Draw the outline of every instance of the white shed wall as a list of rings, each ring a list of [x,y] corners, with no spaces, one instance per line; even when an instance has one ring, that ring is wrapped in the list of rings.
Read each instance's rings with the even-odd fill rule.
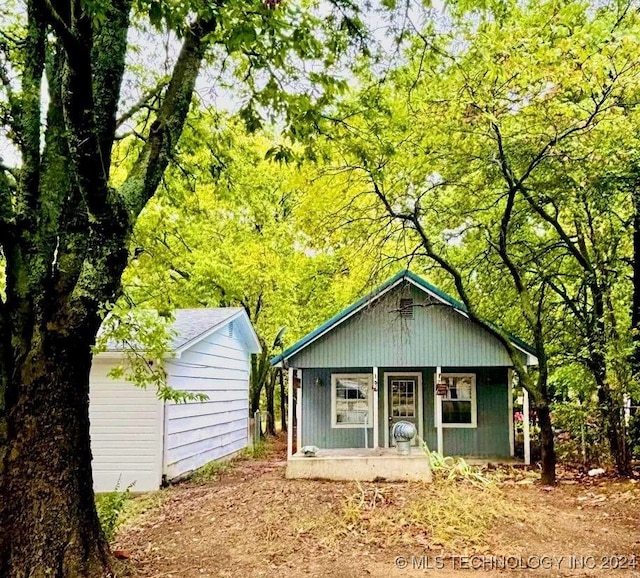
[[[148,491],[157,489],[161,484],[162,464],[162,443],[163,403],[157,399],[155,388],[141,389],[123,380],[115,381],[106,375],[118,361],[95,358],[91,371],[90,402],[90,429],[93,464],[94,491],[101,492],[113,491],[118,483],[121,491],[133,483],[132,491]]]
[[[170,480],[194,470],[210,461],[232,454],[248,445],[249,393],[250,356],[246,346],[235,326],[233,337],[229,336],[228,325],[184,351],[180,358],[167,361],[168,382],[174,389],[205,393],[210,399],[204,402],[192,402],[180,404],[167,403],[165,413],[165,475]]]

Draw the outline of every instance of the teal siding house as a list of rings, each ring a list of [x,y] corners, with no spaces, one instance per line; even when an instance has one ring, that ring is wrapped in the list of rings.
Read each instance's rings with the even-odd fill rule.
[[[272,360],[272,364],[289,368],[290,419],[296,411],[296,434],[290,427],[288,470],[289,477],[320,477],[338,479],[390,479],[429,478],[428,463],[420,441],[446,455],[497,461],[512,459],[514,452],[511,359],[503,346],[496,338],[469,319],[462,304],[410,271],[402,271],[381,286],[328,321]],[[399,420],[412,422],[418,431],[416,446],[409,456],[398,456],[390,430]],[[527,365],[537,365],[535,350],[514,336],[511,341]],[[311,459],[299,451],[306,446],[315,446],[319,449]],[[525,442],[528,427],[525,422]]]

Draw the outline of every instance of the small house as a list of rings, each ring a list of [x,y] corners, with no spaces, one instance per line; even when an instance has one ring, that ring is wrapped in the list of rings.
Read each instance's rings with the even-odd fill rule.
[[[410,271],[402,271],[371,293],[335,316],[273,359],[272,364],[288,368],[290,384],[290,413],[297,423],[295,436],[290,432],[287,476],[292,477],[311,477],[335,479],[430,479],[426,447],[444,455],[484,460],[507,461],[514,457],[513,382],[512,361],[505,348],[497,338],[469,319],[464,305]],[[417,434],[409,455],[400,456],[393,446],[392,428],[399,420],[413,423]],[[513,336],[511,340],[526,365],[537,365],[535,349]],[[525,442],[528,438],[528,426],[525,422]],[[302,448],[314,446],[311,451],[301,452]]]
[[[114,367],[127,361],[122,344],[111,343],[107,351],[95,356],[90,376],[90,428],[94,487],[97,492],[113,491],[116,486],[123,489],[133,484],[132,491],[146,491],[158,489],[164,481],[170,481],[183,476],[209,462],[235,453],[249,444],[249,383],[251,354],[261,352],[261,346],[244,308],[176,309],[170,352],[163,361],[168,385],[176,390],[205,394],[208,400],[177,403],[160,400],[154,387],[139,388],[124,379],[113,379],[108,375]]]

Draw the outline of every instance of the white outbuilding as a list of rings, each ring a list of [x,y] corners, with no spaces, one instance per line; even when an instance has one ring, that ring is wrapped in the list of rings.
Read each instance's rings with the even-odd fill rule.
[[[262,351],[259,341],[244,308],[176,309],[170,353],[164,360],[168,385],[176,390],[206,394],[208,400],[177,403],[159,400],[154,387],[140,388],[122,378],[115,380],[108,375],[111,369],[124,362],[125,352],[114,343],[106,351],[95,356],[91,372],[90,397],[91,444],[93,456],[94,489],[98,492],[113,491],[118,485],[121,490],[133,484],[132,491],[148,491],[158,489],[163,482],[181,477],[209,462],[236,453],[249,444],[249,387],[251,355]]]

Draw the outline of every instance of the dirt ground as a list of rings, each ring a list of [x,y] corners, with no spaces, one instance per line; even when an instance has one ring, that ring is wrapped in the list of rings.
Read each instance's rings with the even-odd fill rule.
[[[501,576],[605,576],[640,577],[640,483],[565,475],[558,487],[545,489],[526,476],[503,481],[495,489],[444,487],[437,484],[363,484],[285,479],[284,446],[279,442],[264,459],[239,460],[213,480],[183,483],[144,498],[145,510],[123,524],[114,547],[128,555],[133,575],[143,578],[253,577],[408,578],[431,575],[462,578],[466,575]],[[458,506],[471,516],[472,522],[460,530]],[[424,525],[422,515],[435,516],[442,527]]]

